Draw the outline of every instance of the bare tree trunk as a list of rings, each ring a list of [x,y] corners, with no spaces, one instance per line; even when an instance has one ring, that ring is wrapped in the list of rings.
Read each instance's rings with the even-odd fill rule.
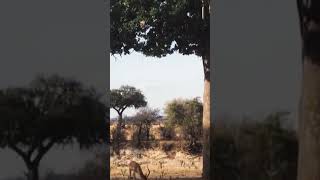
[[[300,103],[299,126],[299,147],[298,170],[298,180],[320,180],[320,19],[320,2],[317,0],[303,1],[305,0],[298,0],[298,7],[302,40],[303,44],[303,71],[302,94]]]
[[[203,179],[206,180],[210,180],[210,127],[211,123],[210,114],[210,60],[209,55],[203,57],[204,75],[204,84],[203,105],[203,143],[202,141],[203,147]]]
[[[124,128],[125,124],[124,122],[122,113],[119,113],[118,116],[118,123],[119,127]]]
[[[38,164],[29,162],[25,162],[27,167],[28,171],[26,174],[27,180],[39,180],[39,173],[38,168],[39,168]]]
[[[310,61],[308,59],[304,59],[303,68],[303,91],[301,105],[301,112],[299,126],[299,148],[298,171],[298,180],[320,180],[320,66],[314,64]]]

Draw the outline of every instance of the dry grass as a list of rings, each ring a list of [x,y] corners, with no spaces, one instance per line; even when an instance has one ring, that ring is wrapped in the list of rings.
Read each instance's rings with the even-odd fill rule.
[[[111,167],[110,169],[111,175],[111,179],[127,179],[129,175],[127,163],[128,164],[132,159],[140,164],[143,171],[145,174],[147,171],[147,165],[150,170],[150,174],[149,178],[152,179],[201,179],[202,167],[202,157],[200,156],[191,155],[181,152],[176,152],[175,155],[169,155],[164,152],[160,150],[148,150],[146,151],[132,150],[127,149],[122,151],[120,157],[112,156],[110,160]]]

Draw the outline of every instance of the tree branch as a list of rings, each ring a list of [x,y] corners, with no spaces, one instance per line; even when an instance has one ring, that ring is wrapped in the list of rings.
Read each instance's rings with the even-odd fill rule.
[[[33,161],[33,163],[37,163],[38,164],[43,157],[51,148],[56,142],[56,139],[51,139],[51,141],[46,145],[45,146],[41,145],[38,152],[40,153],[35,157],[35,159]]]
[[[121,109],[120,113],[121,111],[121,115],[122,114],[124,110],[128,107],[128,105],[124,105]]]
[[[28,149],[27,155],[30,160],[31,158],[31,157],[34,151],[36,150],[37,146],[34,142],[29,150]]]
[[[120,114],[120,109],[116,108],[117,107],[112,107],[112,109],[114,109],[118,114],[119,116]]]
[[[8,147],[15,151],[16,153],[22,157],[25,162],[29,162],[30,160],[27,155],[28,154],[17,147],[17,146],[10,142],[8,143]]]

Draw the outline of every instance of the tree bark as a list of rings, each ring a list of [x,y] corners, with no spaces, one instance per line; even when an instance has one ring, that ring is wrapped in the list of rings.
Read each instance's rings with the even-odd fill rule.
[[[299,148],[298,171],[298,180],[320,180],[320,66],[314,64],[309,60],[305,57],[303,65],[303,92],[302,96],[301,107],[299,127]]]
[[[302,52],[303,56],[303,66],[302,93],[300,101],[299,124],[299,147],[298,170],[298,180],[320,180],[320,20],[320,5],[319,1],[312,0],[308,1],[298,0],[298,7],[303,48]]]
[[[202,121],[203,129],[203,143],[202,141],[203,147],[203,179],[206,180],[210,180],[210,128],[211,124],[210,111],[210,64],[210,56],[208,55],[204,55],[206,56],[203,56],[204,79],[204,84],[203,105],[203,123]]]

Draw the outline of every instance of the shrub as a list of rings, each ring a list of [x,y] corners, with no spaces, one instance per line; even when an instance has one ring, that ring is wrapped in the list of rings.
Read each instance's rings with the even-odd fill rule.
[[[120,153],[120,151],[122,147],[124,141],[125,142],[126,140],[125,133],[121,126],[117,126],[115,129],[111,130],[112,142],[111,140],[112,149],[112,153],[110,154],[116,153],[118,156]]]
[[[175,148],[175,144],[173,143],[163,143],[161,146],[161,150],[165,151],[163,152],[168,152],[173,150]]]
[[[175,138],[175,133],[174,128],[165,126],[166,127],[160,127],[160,133],[161,139],[166,140],[171,140]]]
[[[227,128],[216,128],[211,138],[212,149],[211,147],[212,160],[215,164],[212,173],[213,179],[222,179],[226,180],[233,179],[243,179],[252,180],[259,179],[288,180],[296,179],[298,148],[298,143],[296,133],[291,130],[283,128],[283,123],[286,119],[287,113],[272,113],[266,117],[263,121],[250,121]]]

